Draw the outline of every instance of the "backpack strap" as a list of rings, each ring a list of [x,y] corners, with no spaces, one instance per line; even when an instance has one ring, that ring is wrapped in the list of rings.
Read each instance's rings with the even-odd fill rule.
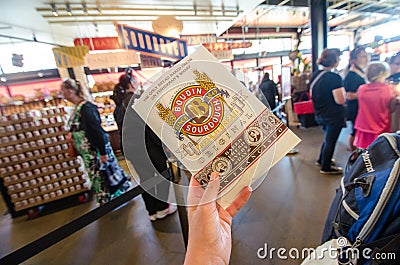
[[[398,137],[398,134],[384,133],[379,136],[382,136],[386,138],[386,139],[389,143],[398,156],[400,157],[400,153],[399,149],[397,145],[396,139],[395,139],[394,135],[397,135]]]
[[[313,88],[315,85],[324,74],[328,72],[329,71],[324,70],[320,72],[315,79],[311,82],[310,87],[310,95],[312,98],[312,92]]]

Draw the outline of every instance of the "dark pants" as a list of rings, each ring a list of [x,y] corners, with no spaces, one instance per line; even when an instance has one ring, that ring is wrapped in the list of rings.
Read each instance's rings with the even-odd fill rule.
[[[146,190],[142,193],[142,197],[144,201],[146,209],[149,213],[149,215],[152,215],[159,211],[166,209],[169,206],[168,199],[170,183],[169,181],[163,181],[154,187],[146,191]],[[170,179],[169,178],[167,171],[165,171],[161,173],[166,179]],[[145,179],[141,178],[141,181],[145,181]]]
[[[331,167],[331,160],[333,156],[336,144],[337,141],[343,126],[342,122],[334,121],[327,121],[318,117],[316,117],[318,124],[322,125],[323,129],[325,133],[325,138],[321,148],[319,159],[318,161],[321,163],[321,170],[329,170]]]

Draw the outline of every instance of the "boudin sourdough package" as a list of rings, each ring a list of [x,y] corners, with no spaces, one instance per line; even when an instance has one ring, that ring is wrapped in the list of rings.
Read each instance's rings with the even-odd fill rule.
[[[259,182],[265,177],[269,169],[291,150],[300,140],[233,75],[227,67],[220,63],[203,47],[199,46],[196,51],[182,60],[162,75],[133,103],[132,107],[147,124],[160,138],[168,151],[172,153],[200,184],[206,186],[213,171],[218,172],[220,177],[220,195],[217,202],[225,208],[232,202],[243,187],[252,183]]]

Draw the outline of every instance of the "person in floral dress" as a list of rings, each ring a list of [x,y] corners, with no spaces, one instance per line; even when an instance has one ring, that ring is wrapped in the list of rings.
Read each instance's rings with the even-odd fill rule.
[[[98,204],[103,204],[125,192],[131,185],[128,175],[124,171],[120,166],[110,144],[108,135],[101,126],[101,119],[96,105],[91,102],[91,97],[87,89],[81,85],[79,81],[71,79],[67,79],[62,82],[61,91],[65,99],[73,103],[75,107],[68,122],[68,126],[70,131],[69,138],[72,142],[76,150],[83,159],[85,170],[91,181],[92,188],[95,192]],[[100,174],[105,171],[100,169],[107,169],[113,174]]]

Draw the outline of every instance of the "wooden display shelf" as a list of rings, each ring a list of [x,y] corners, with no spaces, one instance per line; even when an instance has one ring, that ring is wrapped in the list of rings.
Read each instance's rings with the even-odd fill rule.
[[[60,185],[59,187],[51,189],[44,191],[39,191],[38,193],[30,194],[32,195],[27,195],[23,197],[19,197],[15,199],[11,199],[11,200],[13,203],[34,197],[39,196],[50,193],[50,192],[54,192],[61,189],[67,188],[85,183],[88,180],[84,179],[82,179],[78,182],[73,182],[69,184],[65,185]]]
[[[9,191],[8,189],[7,193],[10,195],[14,194],[18,194],[19,192],[28,190],[29,189],[38,188],[41,186],[54,183],[57,182],[78,176],[82,176],[83,174],[83,172],[77,172],[77,173],[66,176],[59,178],[57,176],[57,179],[50,179],[49,181],[45,181],[41,183],[37,183],[36,185],[31,185],[31,184],[27,187],[23,187],[19,189],[13,190],[15,191]]]
[[[45,129],[53,127],[57,127],[65,125],[65,123],[63,122],[59,122],[57,123],[50,123],[46,125],[41,124],[43,125],[28,128],[24,129],[24,128],[20,130],[11,131],[7,131],[3,133],[0,134],[0,137],[14,135],[16,135],[20,133],[33,132],[31,131]]]
[[[21,125],[24,122],[30,122],[34,120],[34,118],[32,117],[27,117],[29,118],[14,120],[9,120],[6,122],[0,122],[0,126],[5,126],[12,125],[20,123]]]
[[[57,196],[53,198],[47,199],[49,200],[44,200],[23,206],[16,208],[18,207],[13,208],[17,211],[25,210],[26,209],[41,205],[64,198],[82,193],[87,192],[90,190],[90,189],[82,187],[82,189],[77,191],[67,193],[60,196]]]
[[[56,151],[50,154],[49,153],[43,154],[37,156],[27,157],[25,159],[19,160],[18,161],[19,164],[21,164],[25,162],[28,162],[32,160],[36,160],[42,158],[53,156],[55,155],[56,156],[60,154],[68,154],[67,150],[59,150],[61,151]],[[2,163],[1,166],[3,167],[12,166],[16,164],[16,162],[12,161],[8,162],[10,163]]]
[[[63,171],[70,170],[74,168],[78,170],[79,166],[80,165],[73,165],[75,166],[70,166],[66,168],[64,168],[60,170],[55,169],[55,170],[44,173],[39,174],[37,175],[33,175],[29,177],[27,177],[23,179],[19,179],[16,181],[11,181],[7,183],[7,186],[14,184],[23,182],[24,181],[28,181],[35,178],[47,176],[46,175],[56,174],[61,171]]]
[[[64,162],[68,162],[75,159],[71,158],[66,158],[62,160],[51,161],[46,163],[45,163],[38,165],[40,164],[38,164],[34,166],[28,167],[30,168],[25,168],[20,170],[9,172],[8,172],[0,177],[5,177],[20,174],[18,173],[23,173],[27,171],[31,171],[35,169],[39,169],[40,168],[49,166],[59,164]]]
[[[49,134],[36,136],[31,138],[19,139],[19,140],[6,143],[7,144],[0,143],[0,147],[6,147],[18,144],[21,144],[25,142],[35,141],[38,140],[52,137],[62,135],[66,135],[68,132],[64,130],[56,132]]]
[[[0,158],[6,157],[7,156],[12,157],[10,156],[16,155],[27,152],[35,150],[43,149],[54,146],[58,145],[67,144],[70,142],[67,140],[63,140],[65,141],[61,141],[49,144],[44,144],[46,145],[40,146],[32,147],[16,151],[8,153],[2,154],[0,154]],[[51,155],[51,153],[48,154]]]
[[[41,119],[46,118],[48,119],[49,118],[60,116],[60,117],[64,117],[67,113],[66,114],[65,109],[62,113],[58,113],[43,115],[39,118]]]

